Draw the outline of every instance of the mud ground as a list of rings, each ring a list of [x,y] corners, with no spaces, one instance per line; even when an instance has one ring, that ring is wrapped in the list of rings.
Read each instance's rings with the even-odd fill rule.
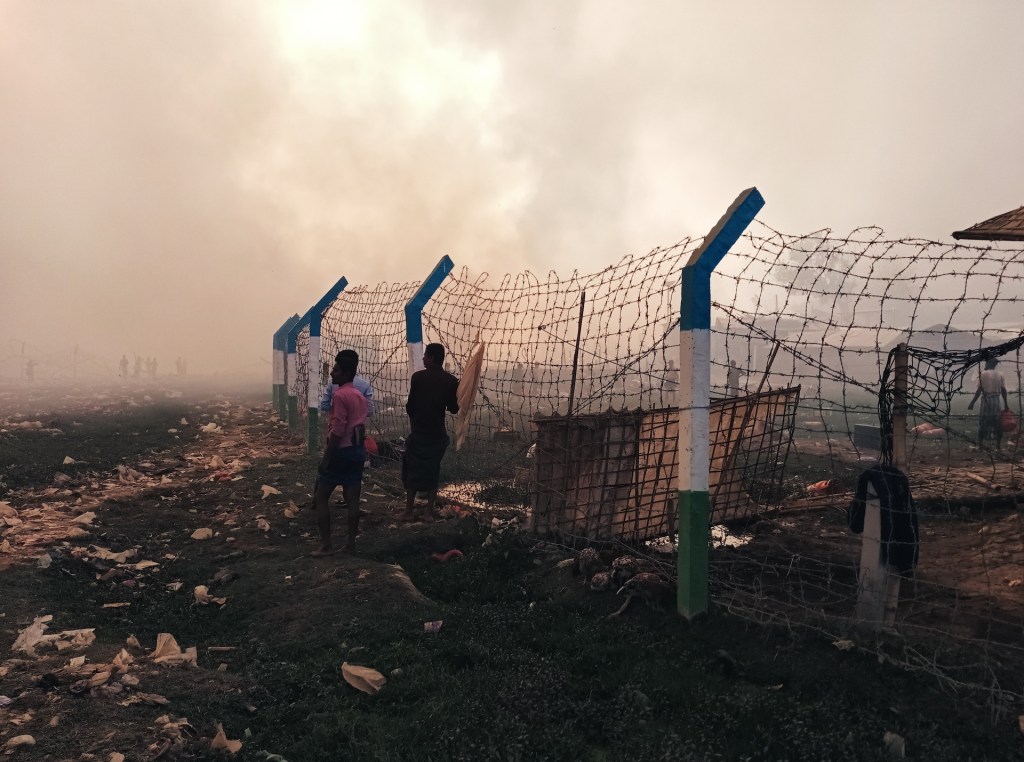
[[[610,621],[623,599],[591,592],[565,563],[574,552],[535,541],[506,514],[483,513],[410,526],[396,521],[402,500],[388,489],[393,480],[368,470],[364,484],[367,515],[357,554],[315,559],[310,497],[315,461],[275,418],[264,398],[150,387],[42,394],[26,403],[0,396],[0,463],[3,467],[0,569],[0,698],[0,748],[16,760],[206,759],[281,760],[389,759],[394,760],[888,759],[886,733],[904,738],[908,759],[1019,759],[1024,745],[1016,714],[994,717],[985,708],[857,649],[841,651],[825,639],[740,620],[719,609],[695,624],[639,603]],[[375,669],[388,681],[374,696],[358,691],[342,678],[343,662]],[[456,548],[464,555],[441,563],[431,556]],[[339,507],[336,537],[344,533]]]

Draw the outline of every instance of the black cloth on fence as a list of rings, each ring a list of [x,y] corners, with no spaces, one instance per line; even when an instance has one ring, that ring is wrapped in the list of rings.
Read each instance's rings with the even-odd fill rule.
[[[919,552],[919,534],[917,513],[911,494],[908,478],[901,470],[893,466],[877,464],[863,472],[859,477],[855,494],[848,511],[848,524],[851,531],[858,534],[863,532],[869,484],[873,487],[880,503],[881,545],[882,561],[902,572],[910,571],[917,565]]]

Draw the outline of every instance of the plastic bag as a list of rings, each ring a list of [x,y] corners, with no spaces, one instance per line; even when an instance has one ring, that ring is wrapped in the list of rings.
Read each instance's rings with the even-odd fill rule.
[[[1017,416],[1009,409],[1004,409],[1000,415],[1000,424],[1001,430],[1005,433],[1015,432],[1017,428]]]

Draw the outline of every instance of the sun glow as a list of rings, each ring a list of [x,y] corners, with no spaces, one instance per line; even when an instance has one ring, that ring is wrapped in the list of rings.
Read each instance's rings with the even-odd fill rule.
[[[365,35],[370,13],[368,3],[363,0],[289,0],[280,5],[279,20],[285,44],[292,52],[299,54],[353,48],[359,46]]]

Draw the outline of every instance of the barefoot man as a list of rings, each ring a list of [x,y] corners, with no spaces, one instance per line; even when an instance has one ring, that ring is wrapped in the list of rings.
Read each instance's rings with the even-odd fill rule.
[[[348,508],[348,537],[344,550],[354,551],[360,515],[360,499],[362,472],[366,455],[364,446],[367,399],[353,386],[358,360],[342,352],[337,355],[331,374],[332,382],[338,385],[332,397],[328,436],[323,456],[319,466],[314,498],[317,523],[322,545],[311,555],[322,556],[333,553],[329,499],[336,486],[341,485]]]
[[[402,476],[407,498],[405,520],[415,520],[418,516],[415,507],[416,492],[427,492],[428,498],[425,520],[432,520],[440,474],[440,464],[449,441],[445,425],[445,410],[456,414],[459,409],[457,400],[458,378],[444,370],[445,348],[440,344],[432,343],[425,346],[423,358],[424,369],[416,372],[412,375],[406,408],[410,421],[411,432],[407,440],[402,465]]]

